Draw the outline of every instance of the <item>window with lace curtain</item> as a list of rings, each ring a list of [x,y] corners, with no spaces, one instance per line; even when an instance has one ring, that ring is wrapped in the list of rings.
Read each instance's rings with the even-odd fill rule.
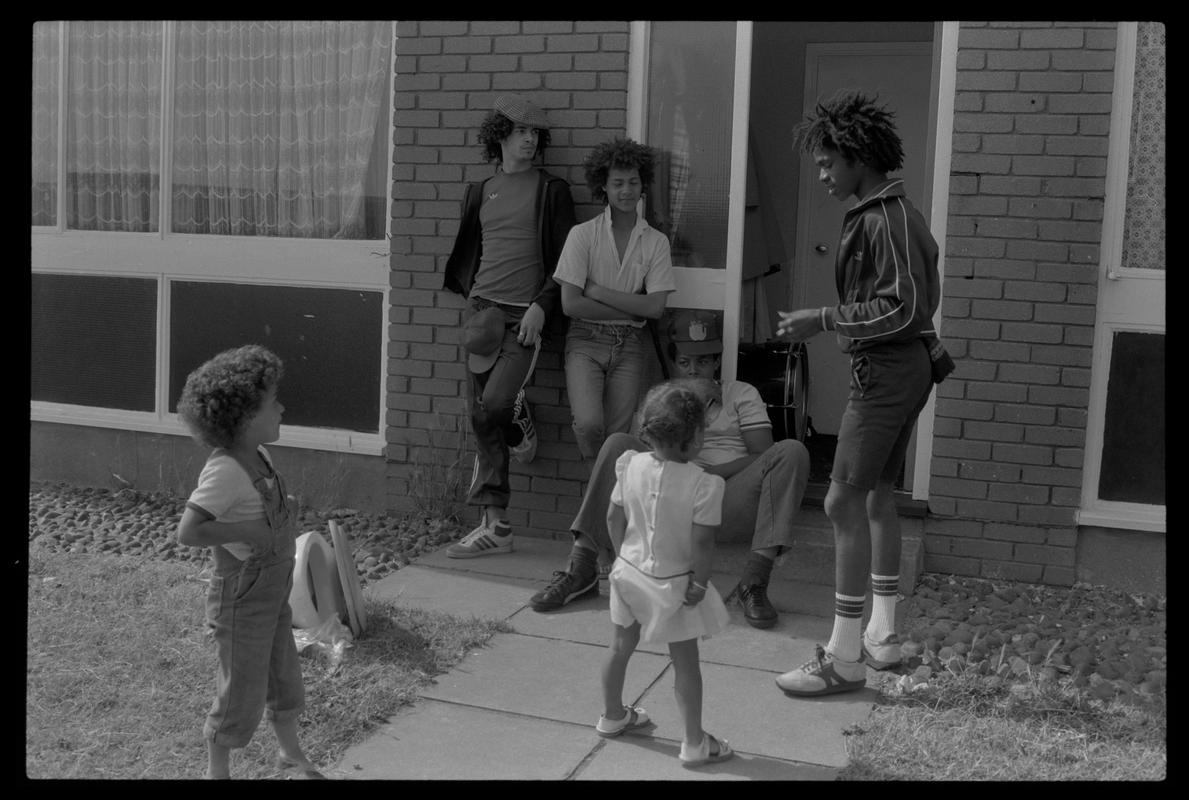
[[[37,22],[33,27],[32,172],[34,402],[152,412],[161,428],[171,428],[176,389],[194,361],[232,344],[231,334],[277,348],[295,385],[334,385],[368,399],[356,413],[325,404],[287,415],[296,425],[379,433],[386,263],[387,202],[390,161],[393,23],[374,21],[102,21]],[[87,333],[111,328],[113,303],[135,335],[96,337]],[[129,400],[112,401],[111,385],[128,383]],[[65,353],[88,369],[54,369]],[[349,352],[325,346],[327,342],[354,342]]]
[[[173,78],[168,99],[162,85],[165,38],[161,22],[98,21],[68,23],[65,54],[59,53],[58,23],[38,23],[34,29],[33,154],[33,225],[56,223],[59,154],[63,151],[66,229],[158,232],[163,192],[169,201],[174,233],[312,238],[383,239],[384,229],[391,26],[367,22],[177,22],[172,30]],[[171,103],[170,186],[162,187],[161,124],[166,99]],[[65,137],[58,142],[59,61],[66,60]]]
[[[1158,22],[1140,22],[1137,26],[1136,59],[1125,218],[1121,267],[1165,270],[1165,187],[1166,85],[1165,24]]]

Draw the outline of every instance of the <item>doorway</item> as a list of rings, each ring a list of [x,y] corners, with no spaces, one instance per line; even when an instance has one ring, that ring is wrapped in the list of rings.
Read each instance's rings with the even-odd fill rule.
[[[934,23],[756,23],[752,57],[752,92],[750,130],[755,162],[763,164],[765,194],[758,201],[773,204],[788,257],[777,272],[766,277],[765,293],[773,330],[780,310],[837,304],[834,276],[834,256],[842,220],[853,199],[840,202],[828,196],[818,182],[816,169],[793,140],[791,129],[822,100],[845,87],[874,94],[893,111],[905,148],[905,169],[890,176],[904,178],[908,197],[927,217],[932,177],[930,109],[934,62]],[[806,441],[812,460],[811,483],[828,483],[839,425],[849,389],[849,363],[833,335],[820,335],[807,343],[811,434]],[[913,470],[908,467],[896,486],[907,489]],[[753,214],[746,219],[749,226],[762,217]],[[909,447],[909,461],[915,456],[915,447]],[[745,240],[755,236],[749,227]]]
[[[669,307],[707,308],[722,314],[724,349],[722,378],[749,378],[737,372],[737,345],[764,342],[774,332],[779,309],[836,304],[831,260],[826,269],[813,271],[813,259],[798,252],[826,241],[831,257],[846,204],[826,206],[810,161],[793,148],[791,132],[810,103],[844,85],[875,92],[896,111],[905,145],[909,196],[928,219],[931,200],[937,64],[934,22],[633,22],[627,133],[661,150],[661,163],[653,193],[650,219],[673,240],[678,288]],[[824,335],[810,344],[808,404],[817,435],[806,442],[818,463],[810,482],[826,482],[833,457],[833,440],[846,398],[849,367],[833,339]],[[909,448],[909,467],[917,448]],[[835,216],[817,214],[822,207]]]

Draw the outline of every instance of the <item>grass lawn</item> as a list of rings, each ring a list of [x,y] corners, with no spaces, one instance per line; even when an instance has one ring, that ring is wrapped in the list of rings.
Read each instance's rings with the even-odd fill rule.
[[[1163,781],[1167,774],[1167,718],[1165,701],[1142,703],[1097,700],[1087,693],[1044,680],[997,686],[978,676],[960,675],[935,675],[930,684],[908,695],[884,693],[868,721],[846,732],[849,762],[839,780],[1040,781]]]
[[[31,545],[28,581],[26,728],[26,775],[34,779],[170,779],[203,777],[207,761],[202,726],[214,692],[214,654],[204,634],[203,604],[206,588],[196,565],[119,556],[50,553]],[[338,762],[344,752],[417,697],[419,689],[506,626],[499,621],[466,620],[369,601],[369,630],[336,665],[311,648],[302,659],[307,698],[299,735],[306,753],[315,764],[326,768]],[[276,778],[272,764],[277,745],[271,729],[265,722],[247,748],[232,753],[233,778]]]
[[[53,552],[31,541],[28,583],[26,770],[28,778],[121,779],[202,778],[207,762],[201,726],[213,696],[214,654],[204,632],[203,605],[206,588],[200,564],[124,556]],[[977,675],[938,673],[909,694],[884,689],[870,718],[847,732],[849,762],[840,780],[1032,781],[1037,780],[1164,780],[1167,769],[1166,699],[1141,704],[1102,700],[1066,685],[1044,680],[996,685]],[[299,733],[307,756],[322,769],[336,765],[349,746],[362,741],[424,687],[508,624],[401,608],[368,599],[369,630],[338,663],[311,649],[302,660],[308,702]],[[277,741],[265,723],[247,748],[232,753],[233,778],[277,778],[272,764]]]

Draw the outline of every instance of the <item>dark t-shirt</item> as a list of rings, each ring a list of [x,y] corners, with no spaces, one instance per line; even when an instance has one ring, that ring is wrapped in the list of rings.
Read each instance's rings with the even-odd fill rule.
[[[485,185],[480,208],[480,222],[482,233],[482,254],[471,295],[526,307],[540,291],[544,275],[540,257],[536,215],[536,197],[539,177],[536,168],[514,173],[497,172]]]

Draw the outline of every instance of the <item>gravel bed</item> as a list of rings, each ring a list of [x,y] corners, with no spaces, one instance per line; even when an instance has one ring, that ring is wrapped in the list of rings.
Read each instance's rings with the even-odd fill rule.
[[[932,574],[923,575],[908,603],[897,688],[908,691],[942,673],[985,675],[989,685],[1057,680],[1084,689],[1099,700],[1119,699],[1132,702],[1165,701],[1167,673],[1166,600],[1163,596],[1129,593],[1101,586],[1078,583],[1070,588]]]
[[[1113,697],[1139,702],[1166,697],[1166,602],[1164,596],[1131,594],[1105,587],[1080,584],[1066,588],[925,573],[906,606],[901,668],[881,675],[883,689],[907,692],[946,673],[984,675],[988,683],[1020,684],[1031,680],[1068,682],[1105,701]],[[184,507],[184,498],[129,489],[80,488],[58,483],[31,483],[29,497],[29,540],[56,551],[117,554],[205,564],[209,560],[208,549],[185,547],[176,542],[176,528]],[[437,549],[463,533],[460,526],[435,520],[366,515],[351,508],[325,510],[301,509],[299,531],[319,531],[329,540],[328,522],[336,519],[351,538],[357,570],[365,585],[403,567],[422,554]]]
[[[29,493],[29,540],[55,551],[116,554],[204,564],[210,560],[208,548],[188,547],[177,543],[176,530],[185,506],[185,499],[162,493],[149,493],[131,489],[111,490],[99,488],[74,487],[59,483],[31,483]],[[330,543],[329,522],[335,519],[350,538],[355,562],[364,586],[457,538],[461,527],[440,521],[368,515],[351,508],[324,510],[302,508],[299,512],[299,532],[318,531]]]

